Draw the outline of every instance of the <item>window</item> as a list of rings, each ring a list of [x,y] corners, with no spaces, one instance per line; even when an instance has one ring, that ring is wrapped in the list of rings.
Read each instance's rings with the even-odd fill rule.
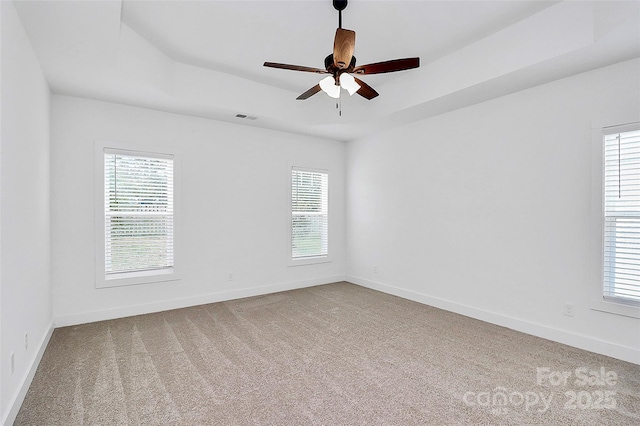
[[[291,226],[290,230],[291,238],[291,258],[296,264],[313,263],[320,261],[328,261],[328,173],[324,171],[293,167],[291,173]]]
[[[604,274],[602,293],[604,300],[617,303],[640,306],[640,130],[621,131],[614,128],[605,131],[604,138]]]
[[[175,280],[175,211],[174,188],[174,155],[121,149],[96,143],[96,156],[100,166],[96,168],[97,209],[100,213],[96,216],[96,287],[106,287],[153,282]]]

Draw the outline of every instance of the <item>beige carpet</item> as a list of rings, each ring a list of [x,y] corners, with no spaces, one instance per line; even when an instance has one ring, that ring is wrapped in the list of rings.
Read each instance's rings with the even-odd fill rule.
[[[312,288],[90,324],[56,329],[16,420],[15,425],[360,425],[465,424],[640,425],[640,366],[631,364],[506,329],[347,283],[337,283]],[[593,384],[579,385],[586,376]]]

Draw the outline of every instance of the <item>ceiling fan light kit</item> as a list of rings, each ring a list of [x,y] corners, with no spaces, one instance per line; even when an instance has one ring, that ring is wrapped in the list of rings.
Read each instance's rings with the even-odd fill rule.
[[[340,85],[343,89],[347,90],[350,96],[357,92],[361,87],[355,80],[355,79],[351,74],[343,73],[340,77]]]
[[[340,86],[336,85],[333,76],[329,76],[319,81],[320,88],[331,97],[336,99],[340,97]]]
[[[356,59],[354,55],[356,33],[352,30],[342,29],[342,12],[348,4],[348,0],[333,0],[333,5],[339,14],[339,25],[336,31],[334,39],[333,53],[327,56],[324,61],[325,69],[269,62],[265,62],[263,66],[267,67],[323,74],[330,74],[313,87],[296,98],[300,100],[304,100],[321,91],[336,99],[340,98],[340,89],[344,88],[351,95],[357,93],[366,99],[371,100],[379,95],[372,87],[350,74],[364,75],[386,73],[411,69],[419,67],[419,57],[398,59],[369,64],[356,67]]]

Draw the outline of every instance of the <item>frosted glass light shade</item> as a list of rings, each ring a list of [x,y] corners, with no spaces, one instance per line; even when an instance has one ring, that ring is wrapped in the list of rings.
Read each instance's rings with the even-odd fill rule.
[[[360,88],[361,86],[357,83],[352,75],[345,73],[344,73],[340,75],[340,86],[349,92],[350,96],[357,92]]]
[[[340,86],[335,85],[335,80],[333,76],[329,76],[319,81],[320,88],[325,92],[331,97],[336,99],[340,97]]]

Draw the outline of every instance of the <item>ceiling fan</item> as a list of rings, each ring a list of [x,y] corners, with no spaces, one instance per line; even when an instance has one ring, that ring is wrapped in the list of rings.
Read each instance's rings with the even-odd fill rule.
[[[340,89],[343,88],[348,91],[351,96],[356,93],[370,100],[380,95],[371,86],[350,74],[363,75],[387,73],[411,69],[419,67],[419,57],[398,59],[356,66],[356,59],[353,55],[355,46],[355,31],[342,28],[342,12],[346,7],[349,0],[333,0],[333,6],[339,13],[339,23],[334,40],[333,53],[326,57],[324,61],[325,69],[269,62],[265,62],[263,66],[268,67],[321,74],[332,74],[319,82],[319,83],[297,97],[298,100],[304,100],[321,91],[325,91],[330,96],[334,98],[340,98]]]

